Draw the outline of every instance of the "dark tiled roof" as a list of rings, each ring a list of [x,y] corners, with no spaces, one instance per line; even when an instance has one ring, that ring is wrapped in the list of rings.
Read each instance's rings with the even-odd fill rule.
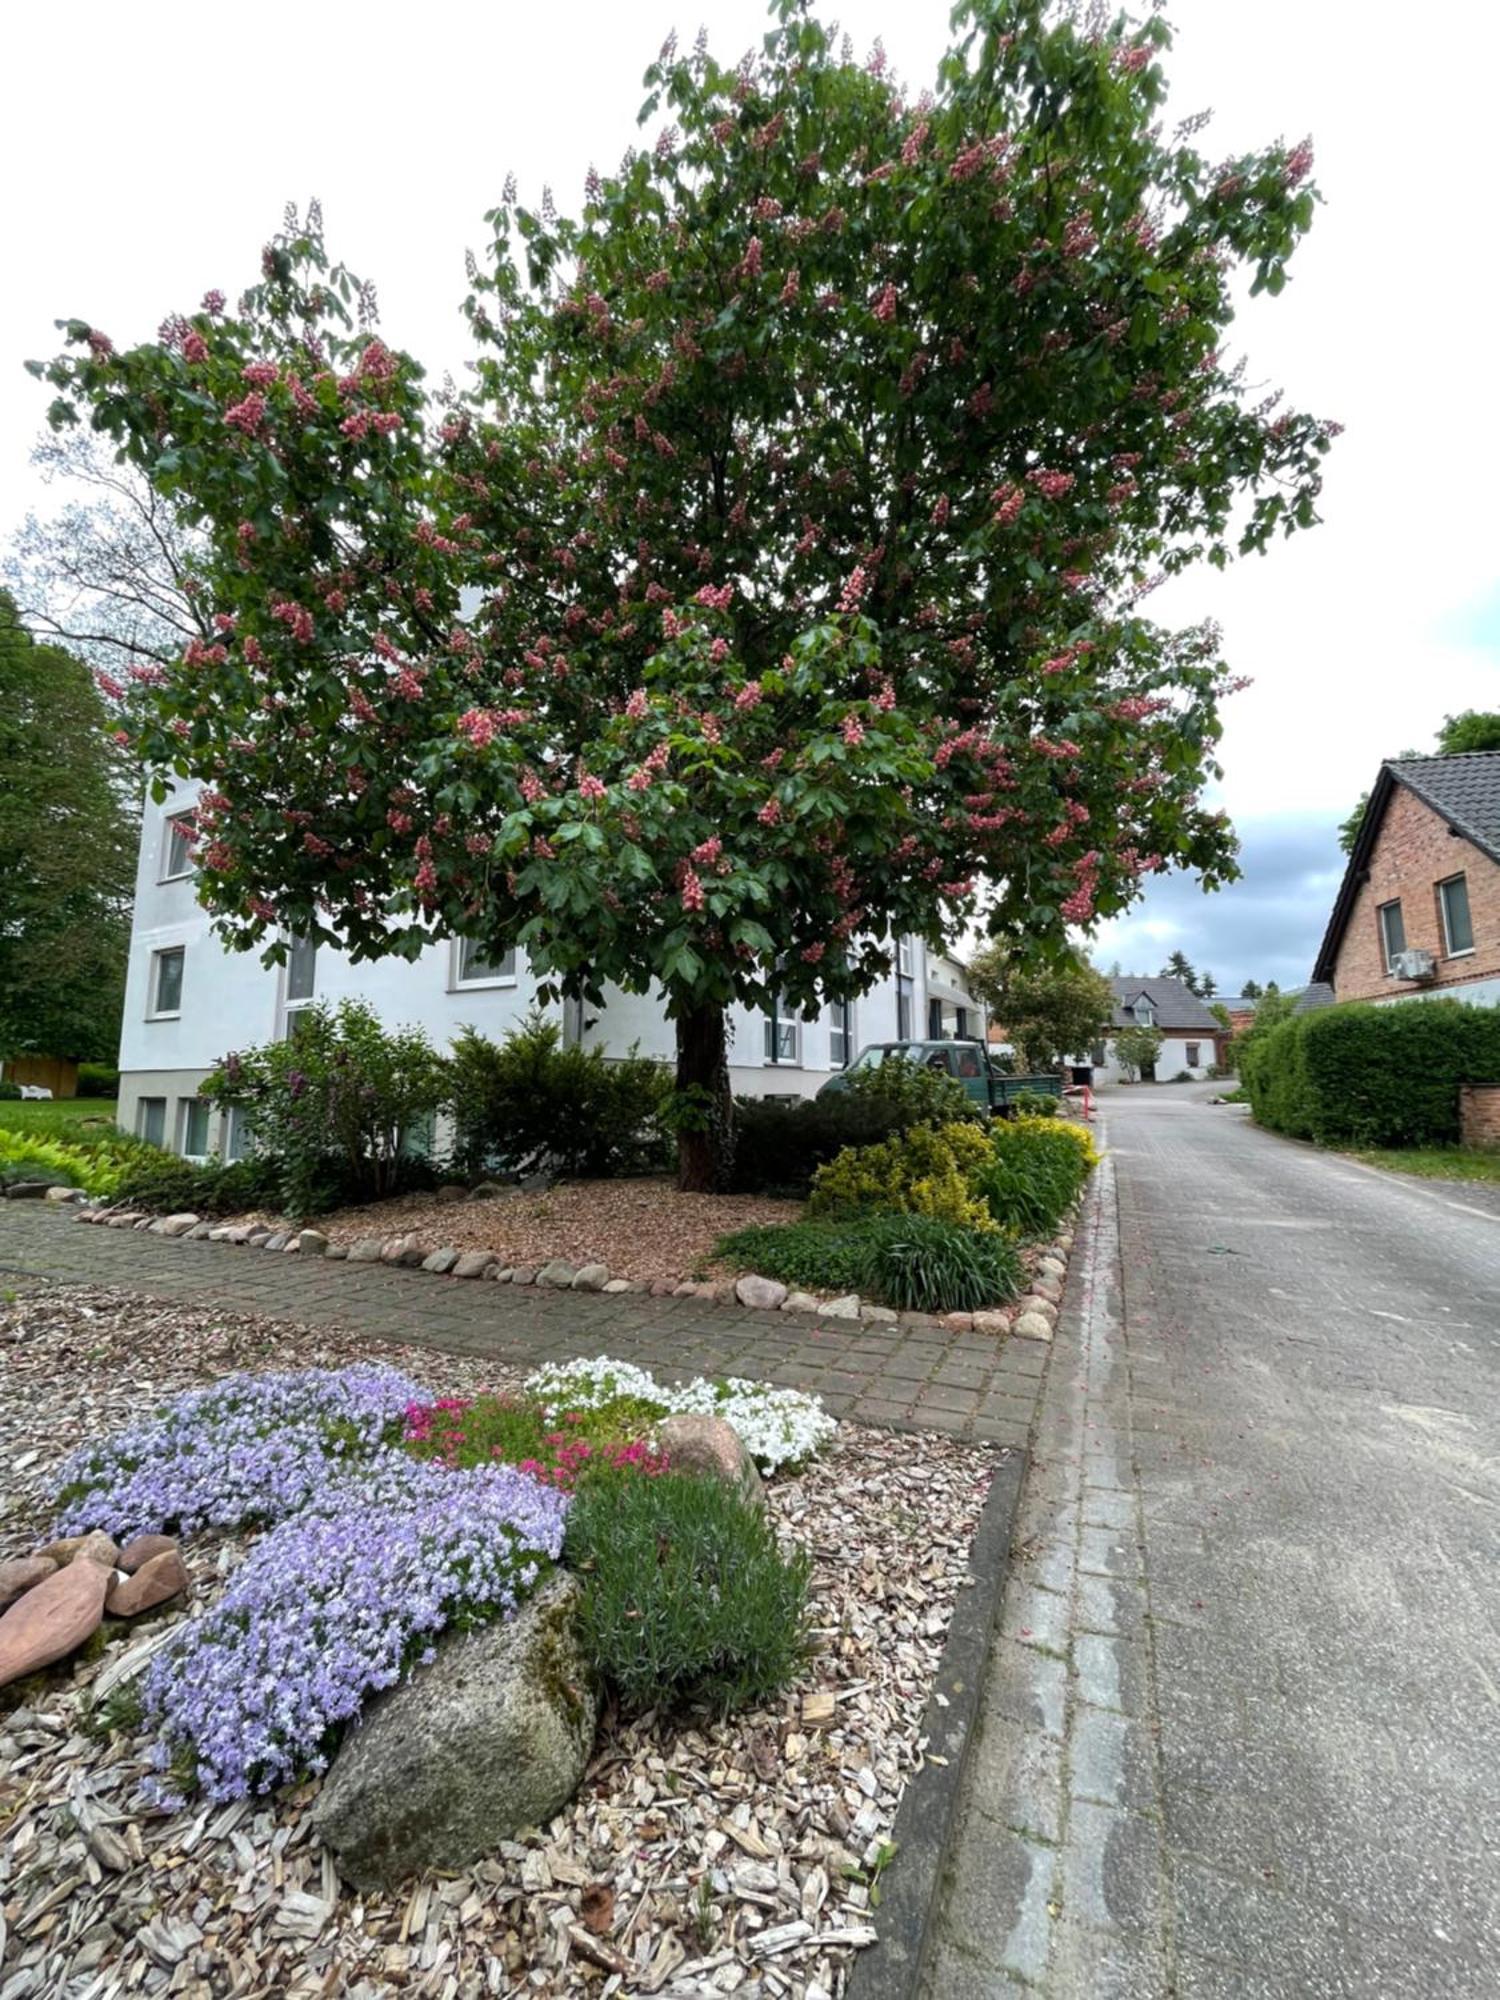
[[[1138,996],[1144,994],[1152,1005],[1156,1018],[1155,1025],[1165,1032],[1184,1031],[1213,1034],[1220,1031],[1222,1025],[1199,997],[1195,995],[1178,979],[1166,977],[1141,978],[1112,976],[1109,981],[1116,1003],[1111,1025],[1121,1028],[1136,1025],[1133,1016],[1127,1011]]]
[[[1297,996],[1293,1010],[1294,1016],[1336,1004],[1336,997],[1332,986],[1324,981],[1315,981],[1302,990]]]
[[[1404,784],[1461,836],[1493,860],[1500,863],[1500,750],[1386,761],[1378,772],[1313,971],[1314,984],[1331,982],[1341,940],[1396,784]]]

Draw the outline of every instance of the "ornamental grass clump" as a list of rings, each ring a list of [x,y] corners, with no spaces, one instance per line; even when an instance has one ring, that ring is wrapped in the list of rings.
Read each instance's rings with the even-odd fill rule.
[[[423,1395],[419,1385],[392,1367],[361,1363],[342,1368],[230,1375],[210,1387],[178,1395],[159,1412],[71,1455],[58,1473],[56,1532],[69,1535],[100,1527],[122,1542],[146,1532],[193,1533],[206,1528],[225,1530],[283,1522],[325,1491],[335,1472],[398,1440],[405,1411]]]
[[[514,1468],[495,1465],[460,1472],[386,1450],[335,1478],[254,1546],[214,1608],[193,1621],[150,1663],[142,1694],[143,1721],[157,1733],[152,1757],[169,1797],[171,1780],[218,1801],[271,1790],[296,1777],[324,1771],[341,1734],[370,1696],[397,1683],[414,1665],[431,1661],[436,1634],[510,1616],[561,1552],[568,1497]]]
[[[619,1422],[627,1409],[632,1422],[651,1422],[672,1414],[710,1415],[731,1425],[763,1472],[801,1463],[820,1449],[837,1428],[818,1397],[739,1378],[697,1379],[683,1385],[663,1385],[642,1368],[602,1356],[591,1360],[547,1366],[526,1378],[525,1388],[552,1418],[567,1411],[604,1412]]]
[[[741,1268],[817,1292],[857,1292],[870,1300],[900,1309],[936,1312],[971,1311],[1003,1303],[1019,1289],[1019,1266],[1012,1242],[992,1226],[981,1232],[937,1217],[887,1211],[835,1219],[755,1226],[721,1239],[715,1253]]]
[[[717,1478],[669,1473],[652,1481],[610,1481],[581,1491],[571,1506],[567,1531],[567,1559],[584,1579],[579,1631],[587,1656],[628,1712],[703,1704],[722,1714],[777,1694],[794,1676],[807,1652],[806,1607],[811,1562],[805,1550],[784,1556],[764,1515]]]
[[[1020,1117],[997,1123],[992,1136],[990,1157],[974,1177],[974,1186],[985,1201],[994,1220],[1001,1228],[1023,1237],[1042,1236],[1054,1229],[1078,1194],[1099,1157],[1087,1130],[1062,1118]]]

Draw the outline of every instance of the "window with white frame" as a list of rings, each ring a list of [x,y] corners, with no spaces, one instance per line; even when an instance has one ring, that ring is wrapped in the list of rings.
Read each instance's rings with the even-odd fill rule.
[[[290,939],[286,969],[284,1011],[285,1019],[284,1039],[293,1040],[301,1025],[301,1018],[313,1004],[315,998],[317,938],[299,934]]]
[[[164,831],[164,850],[161,880],[168,881],[192,875],[195,871],[193,852],[195,830],[188,815],[179,815],[166,819]]]
[[[138,1100],[136,1115],[136,1136],[161,1147],[165,1141],[166,1114],[167,1102],[164,1097],[144,1097]]]
[[[1474,948],[1474,937],[1465,875],[1461,873],[1437,884],[1445,943],[1445,954],[1450,957],[1471,953]]]
[[[1185,1063],[1188,1068],[1197,1068],[1200,1064],[1200,1044],[1196,1042],[1188,1042],[1185,1046]]]
[[[1156,1017],[1154,1008],[1151,1002],[1143,996],[1135,1002],[1132,1011],[1137,1024],[1144,1026],[1154,1026]]]
[[[193,1160],[205,1160],[210,1152],[210,1122],[211,1108],[207,1100],[197,1097],[179,1100],[179,1150],[184,1157]]]
[[[483,948],[476,940],[465,938],[455,941],[454,986],[459,988],[515,983],[517,952],[512,947],[497,958],[487,957]]]
[[[767,1003],[764,1014],[763,1027],[764,1060],[769,1064],[798,1063],[798,1025],[795,1017],[784,1013],[779,995],[773,993]]]
[[[897,939],[896,960],[897,1038],[904,1041],[914,1038],[914,942],[910,935]]]
[[[829,1003],[830,1029],[829,1051],[830,1067],[836,1069],[846,1068],[851,1060],[854,1048],[853,1031],[853,1003],[848,1000],[834,1000]]]
[[[1390,973],[1394,968],[1394,959],[1407,948],[1401,903],[1398,899],[1379,905],[1377,912],[1385,969]]]
[[[178,946],[157,951],[152,954],[148,1002],[148,1018],[175,1018],[180,1014],[181,1008],[185,954],[185,947]]]

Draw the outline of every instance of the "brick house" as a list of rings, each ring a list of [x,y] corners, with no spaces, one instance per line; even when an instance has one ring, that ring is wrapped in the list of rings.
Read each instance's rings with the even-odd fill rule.
[[[1314,969],[1314,983],[1327,983],[1336,1001],[1383,1001],[1446,997],[1483,1005],[1500,1005],[1500,750],[1387,761],[1376,779]]]

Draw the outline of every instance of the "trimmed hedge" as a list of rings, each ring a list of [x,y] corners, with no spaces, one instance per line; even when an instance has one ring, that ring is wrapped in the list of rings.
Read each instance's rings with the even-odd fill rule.
[[[1500,1082],[1500,1008],[1472,1007],[1454,999],[1376,1004],[1353,1003],[1290,1018],[1243,1048],[1240,1073],[1257,1121],[1271,1129],[1320,1143],[1395,1147],[1450,1143],[1459,1137],[1459,1086],[1465,1082]]]

